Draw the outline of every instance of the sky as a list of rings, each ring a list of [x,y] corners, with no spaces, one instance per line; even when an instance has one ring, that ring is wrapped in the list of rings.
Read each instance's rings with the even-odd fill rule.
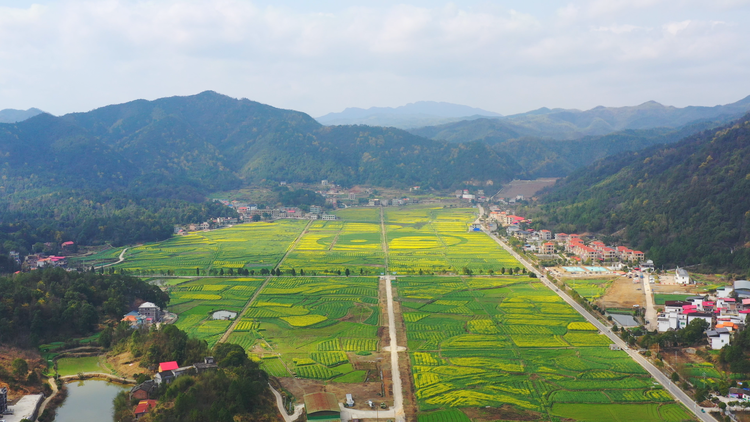
[[[505,114],[521,113],[541,107],[589,109],[598,106],[632,106],[651,100],[674,106],[727,104],[750,96],[750,0],[688,0],[460,1],[375,1],[125,0],[76,0],[44,1],[0,0],[0,109],[36,107],[56,115],[89,110],[114,103],[198,93],[209,89],[235,98],[246,98],[277,107],[299,110],[316,117],[348,107],[394,106],[424,100],[463,104]]]

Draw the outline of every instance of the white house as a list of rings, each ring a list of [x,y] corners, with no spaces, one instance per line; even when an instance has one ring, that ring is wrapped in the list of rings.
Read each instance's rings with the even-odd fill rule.
[[[720,349],[729,343],[730,339],[730,332],[725,328],[719,328],[715,330],[710,330],[706,331],[706,336],[707,334],[712,349],[716,350]]]
[[[678,284],[691,284],[691,280],[689,275],[687,271],[683,268],[677,267],[675,273],[675,282]]]

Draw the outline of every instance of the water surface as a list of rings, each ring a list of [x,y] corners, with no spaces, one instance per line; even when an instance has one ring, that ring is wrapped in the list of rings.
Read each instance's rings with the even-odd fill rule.
[[[118,393],[123,390],[127,390],[131,387],[100,380],[87,380],[72,382],[67,384],[68,396],[57,410],[55,422],[107,422],[112,421],[114,411],[113,400]]]

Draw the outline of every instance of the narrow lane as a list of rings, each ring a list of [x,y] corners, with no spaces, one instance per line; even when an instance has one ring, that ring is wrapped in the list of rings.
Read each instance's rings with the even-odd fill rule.
[[[703,409],[659,370],[636,351],[630,349],[627,344],[579,304],[564,292],[552,283],[543,275],[538,271],[525,259],[518,254],[508,245],[496,236],[487,230],[482,225],[482,230],[521,263],[530,271],[534,272],[544,285],[553,291],[591,323],[602,333],[608,336],[611,341],[622,349],[646,370],[674,397],[689,409],[700,420],[706,422],[715,422],[715,419],[708,414],[708,409]],[[707,412],[703,414],[702,409]]]

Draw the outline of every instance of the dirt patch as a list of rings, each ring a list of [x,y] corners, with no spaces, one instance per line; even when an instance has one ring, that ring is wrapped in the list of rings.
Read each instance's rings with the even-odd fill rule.
[[[0,368],[3,368],[0,372],[0,387],[8,387],[8,400],[13,401],[27,394],[37,394],[43,391],[42,381],[40,375],[45,366],[43,359],[36,351],[28,350],[5,346],[0,346]],[[17,381],[13,377],[12,362],[18,358],[26,360],[29,370],[28,374]],[[36,372],[39,382],[28,383],[26,377],[33,372]]]
[[[473,421],[478,422],[503,420],[510,421],[529,421],[546,420],[546,416],[538,412],[528,411],[521,411],[509,405],[505,405],[497,408],[493,407],[487,408],[465,408],[461,410]]]
[[[144,368],[140,366],[140,360],[133,357],[133,356],[130,352],[127,352],[112,356],[108,356],[105,358],[106,362],[114,371],[116,375],[128,378],[136,378],[138,374],[145,373],[149,373],[148,368]]]
[[[496,197],[501,198],[514,198],[519,195],[521,195],[525,198],[531,198],[538,192],[546,187],[554,185],[558,178],[539,178],[541,179],[529,180],[513,180],[508,184],[503,186],[501,190],[497,193]]]
[[[355,404],[354,408],[363,410],[370,409],[367,405],[367,400],[371,400],[379,405],[384,400],[389,407],[393,405],[392,399],[386,398],[385,400],[381,395],[381,384],[377,378],[375,382],[359,383],[337,383],[314,380],[286,378],[277,378],[280,384],[295,397],[297,403],[303,403],[303,398],[305,394],[320,392],[329,392],[334,394],[340,403],[344,403],[346,394],[352,394]]]
[[[656,294],[692,294],[701,289],[693,285],[665,284],[651,284],[652,291]]]
[[[639,280],[632,279],[625,277],[619,277],[613,281],[609,288],[602,297],[598,299],[597,303],[606,308],[631,308],[635,305],[642,307],[646,307],[646,299],[642,284]]]

